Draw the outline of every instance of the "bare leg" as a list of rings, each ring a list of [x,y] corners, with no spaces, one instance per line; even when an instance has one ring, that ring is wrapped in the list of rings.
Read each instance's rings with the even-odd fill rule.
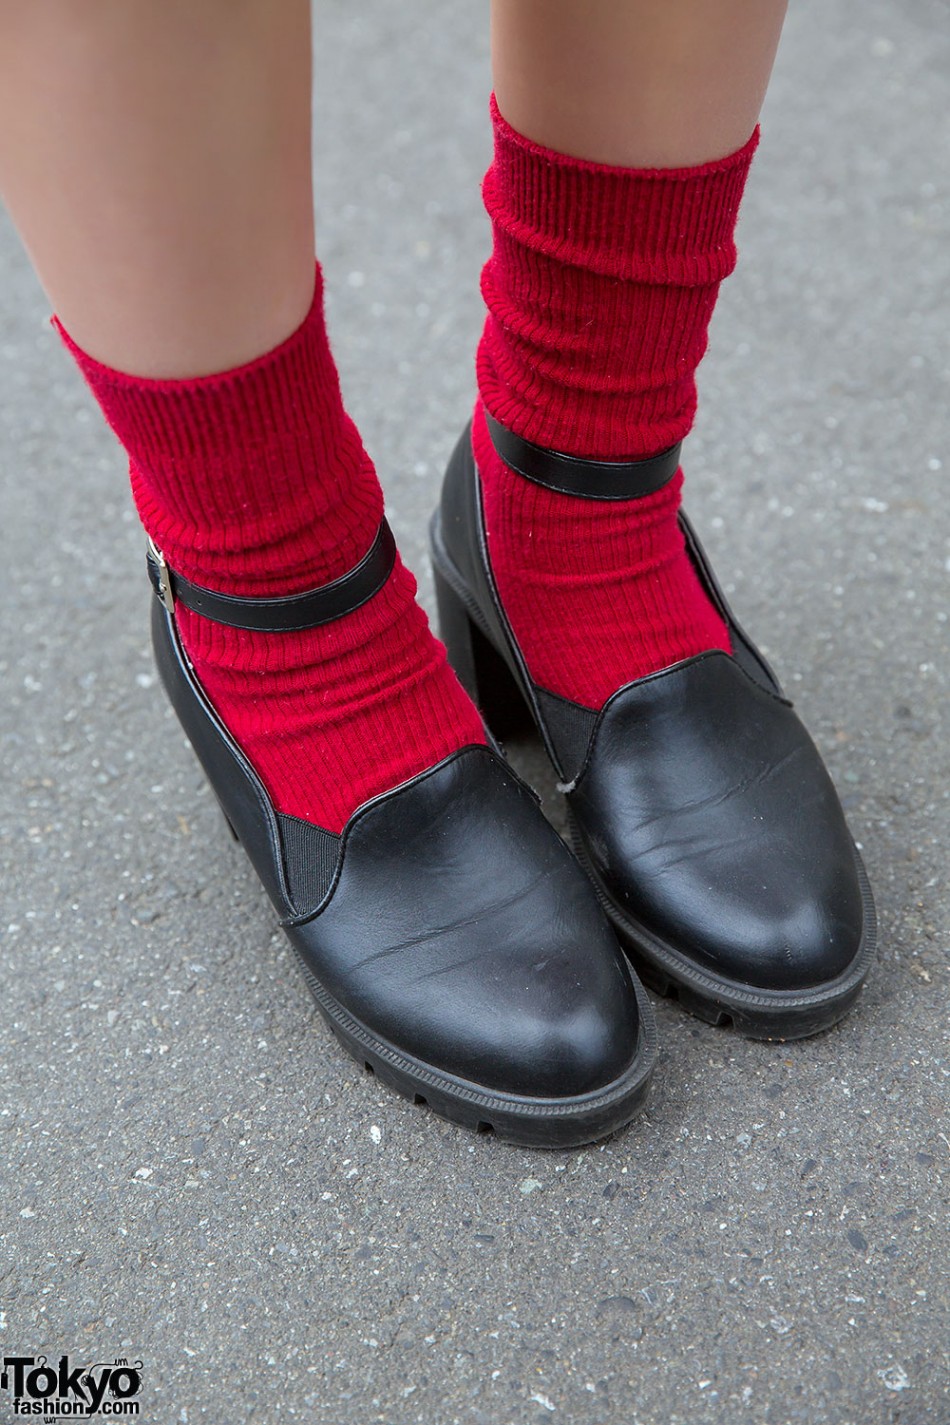
[[[786,0],[591,0],[580,6],[573,0],[492,0],[492,55],[495,91],[501,113],[516,130],[541,144],[571,156],[623,167],[677,167],[702,163],[731,154],[747,140],[756,123],[769,78],[786,8]]]
[[[308,0],[95,0],[45,0],[30,7],[0,0],[0,181],[69,339],[70,349],[129,459],[133,496],[144,525],[175,575],[226,595],[281,598],[333,582],[386,542],[380,528],[384,500],[373,466],[344,407],[315,282],[310,155],[310,17]],[[484,728],[428,630],[407,570],[395,563],[388,579],[346,617],[275,634],[175,602],[174,627],[207,696],[283,811],[337,831],[361,803],[408,780],[466,744],[484,742]]]
[[[106,0],[45,0],[39,5],[0,0],[0,187],[52,303],[75,340],[97,359],[146,378],[199,376],[238,365],[273,347],[299,325],[308,311],[314,283],[310,131],[310,36],[308,0]]]

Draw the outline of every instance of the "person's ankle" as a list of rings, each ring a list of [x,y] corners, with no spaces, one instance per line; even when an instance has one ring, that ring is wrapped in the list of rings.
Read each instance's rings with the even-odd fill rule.
[[[682,476],[678,472],[662,488],[641,498],[616,501],[557,493],[510,469],[496,453],[480,406],[473,422],[473,448],[481,478],[489,557],[500,598],[534,680],[550,692],[597,709],[621,686],[711,649],[731,650],[728,628],[712,605],[689,558],[678,519]]]

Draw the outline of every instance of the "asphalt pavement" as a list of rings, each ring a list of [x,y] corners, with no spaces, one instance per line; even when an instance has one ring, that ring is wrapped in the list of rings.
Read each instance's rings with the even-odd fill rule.
[[[805,1044],[753,1044],[657,1003],[663,1054],[646,1114],[611,1142],[569,1153],[513,1149],[448,1125],[363,1077],[323,1028],[259,885],[232,841],[155,679],[147,638],[144,550],[117,449],[47,323],[47,306],[9,223],[0,219],[0,967],[0,1343],[4,1356],[141,1363],[140,1420],[151,1422],[313,1421],[337,1425],[706,1425],[946,1425],[950,1420],[950,981],[947,961],[950,375],[950,9],[944,0],[796,0],[788,22],[740,226],[740,269],[724,288],[701,378],[701,416],[686,450],[687,503],[742,620],[767,649],[827,758],[870,871],[881,917],[880,956],[857,1007],[841,1027]],[[473,399],[479,268],[488,244],[478,185],[489,155],[486,16],[482,4],[317,4],[317,236],[331,291],[331,329],[349,404],[381,469],[394,530],[431,606],[424,530],[444,462]],[[556,815],[554,789],[533,745],[512,753]],[[15,1418],[0,1388],[0,1420]]]

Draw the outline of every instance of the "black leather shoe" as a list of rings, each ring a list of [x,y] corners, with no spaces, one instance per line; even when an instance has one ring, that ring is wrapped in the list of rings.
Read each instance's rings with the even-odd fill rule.
[[[645,982],[711,1023],[732,1025],[753,1038],[801,1038],[835,1023],[853,1002],[873,960],[876,936],[874,906],[867,878],[822,759],[767,664],[731,614],[688,520],[681,516],[687,548],[710,598],[729,626],[734,654],[707,652],[620,688],[598,712],[564,699],[533,684],[499,599],[487,554],[480,485],[467,429],[449,464],[440,508],[432,524],[432,544],[442,635],[457,672],[498,737],[512,730],[512,718],[526,708],[543,739],[565,795],[576,853]],[[677,472],[678,446],[652,460],[627,463],[583,462],[524,442],[489,417],[489,430],[501,459],[528,479],[567,493],[614,499],[633,499],[658,488]]]
[[[173,612],[176,601],[223,623],[269,631],[316,626],[361,605],[381,587],[392,567],[395,546],[385,521],[370,552],[356,569],[331,585],[290,599],[238,599],[202,589],[173,574],[153,545],[148,568],[157,594],[152,617],[153,644],[160,676],[236,836],[241,840],[280,917],[323,1016],[342,1044],[362,1064],[403,1094],[470,1128],[490,1129],[507,1141],[543,1146],[572,1146],[595,1140],[627,1124],[644,1097],[657,1046],[652,1010],[576,862],[541,814],[535,797],[491,747],[471,746],[356,810],[340,835],[276,811],[263,785],[207,699],[180,643]]]

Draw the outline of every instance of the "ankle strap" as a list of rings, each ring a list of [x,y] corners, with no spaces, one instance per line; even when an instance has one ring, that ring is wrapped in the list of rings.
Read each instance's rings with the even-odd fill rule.
[[[500,424],[486,409],[486,423],[496,452],[508,467],[536,483],[558,492],[598,500],[628,500],[654,493],[671,480],[679,467],[680,442],[650,459],[625,462],[613,462],[582,459],[540,447],[518,436]]]
[[[192,583],[169,568],[162,554],[150,539],[147,557],[149,577],[156,594],[172,614],[177,601],[197,614],[228,626],[263,632],[282,632],[297,631],[331,622],[363,605],[382,588],[392,571],[396,554],[395,541],[387,522],[383,518],[371,548],[360,562],[340,578],[318,588],[295,595],[273,598],[239,597],[216,592]]]

